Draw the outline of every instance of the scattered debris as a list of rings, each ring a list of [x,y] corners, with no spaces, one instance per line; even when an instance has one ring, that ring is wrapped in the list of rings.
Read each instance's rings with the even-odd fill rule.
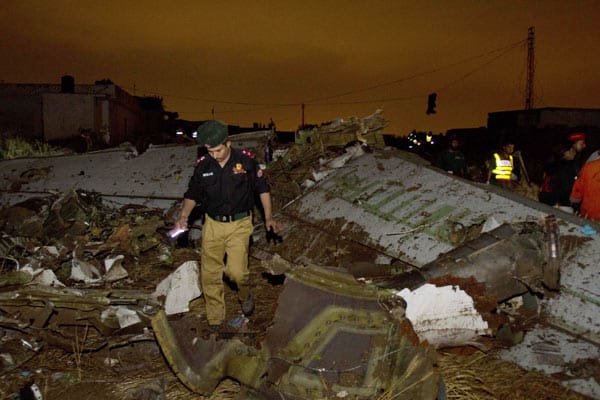
[[[276,237],[258,225],[253,237],[254,281],[258,292],[256,313],[249,319],[233,306],[221,333],[207,333],[201,289],[198,285],[199,253],[192,243],[167,237],[176,212],[177,197],[159,196],[151,184],[162,179],[125,179],[133,185],[130,197],[99,187],[104,193],[82,190],[56,190],[58,185],[41,190],[44,181],[55,182],[57,169],[47,165],[24,174],[16,168],[4,176],[6,189],[44,193],[0,209],[0,368],[5,373],[15,371],[41,353],[60,350],[74,360],[75,369],[48,373],[56,385],[78,379],[83,355],[97,355],[99,365],[119,372],[131,367],[116,351],[131,351],[136,361],[149,350],[165,368],[154,336],[180,380],[192,390],[208,397],[225,377],[232,377],[240,383],[232,392],[246,391],[257,398],[394,398],[442,398],[454,388],[450,374],[439,367],[435,349],[452,348],[459,352],[514,346],[506,357],[520,358],[520,345],[542,353],[564,372],[562,348],[532,345],[532,325],[545,323],[543,299],[560,308],[565,295],[579,295],[578,288],[564,287],[576,277],[586,275],[585,283],[596,281],[592,271],[581,264],[579,248],[598,239],[557,214],[554,244],[559,242],[560,252],[553,254],[547,221],[541,211],[531,211],[494,193],[491,188],[480,188],[428,169],[423,161],[395,151],[379,151],[375,134],[386,124],[379,111],[363,120],[335,121],[299,135],[304,144],[278,150],[267,171],[284,229]],[[151,376],[123,386],[122,398],[134,396],[165,397],[167,385]],[[129,154],[118,160],[147,168],[147,156],[173,161],[175,151],[153,149],[141,155]],[[179,185],[185,180],[185,166],[169,165],[170,170],[158,169]],[[95,172],[72,160],[77,166],[70,179],[92,180]],[[584,354],[596,354],[598,346],[587,348],[574,340],[572,347]],[[586,313],[596,305],[593,292],[585,292]],[[570,368],[575,374],[585,362],[580,356]],[[589,392],[594,393],[594,375],[587,375]],[[176,378],[164,368],[160,380]],[[420,296],[439,301],[426,307]],[[581,334],[585,338],[596,334],[593,328]],[[147,192],[136,192],[145,181]],[[27,379],[38,373],[31,367]],[[554,338],[543,336],[542,345]],[[149,207],[159,201],[162,207]]]
[[[347,120],[340,119],[327,123],[321,124],[320,126],[307,129],[301,129],[296,134],[296,144],[311,145],[315,145],[319,146],[321,151],[330,146],[345,146],[356,141],[374,146],[383,147],[384,143],[383,136],[383,131],[386,122],[383,117],[383,109],[378,109],[372,114],[364,118],[359,118],[353,117]]]
[[[297,268],[288,273],[272,325],[267,331],[265,340],[257,346],[246,344],[238,338],[219,340],[213,336],[203,339],[197,329],[194,319],[184,318],[170,321],[161,310],[153,320],[152,324],[162,350],[179,378],[192,390],[204,395],[210,395],[221,380],[228,375],[250,388],[254,395],[263,399],[276,399],[331,398],[345,391],[355,399],[372,399],[384,393],[392,397],[401,394],[410,398],[437,399],[440,376],[434,369],[435,357],[430,348],[420,346],[407,322],[395,320],[381,304],[397,304],[391,294],[361,285],[350,275],[339,271],[313,266]]]

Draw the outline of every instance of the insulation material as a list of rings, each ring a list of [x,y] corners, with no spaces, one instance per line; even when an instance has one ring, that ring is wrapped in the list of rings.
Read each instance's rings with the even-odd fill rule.
[[[468,294],[456,286],[449,286],[437,287],[431,284],[426,284],[413,291],[406,288],[396,293],[407,302],[406,316],[411,322],[420,340],[428,342],[437,348],[470,344],[474,343],[478,336],[490,334],[488,325],[475,308],[473,300]]]

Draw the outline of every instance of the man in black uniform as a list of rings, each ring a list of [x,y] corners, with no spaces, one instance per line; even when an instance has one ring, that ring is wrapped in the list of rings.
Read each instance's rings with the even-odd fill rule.
[[[226,125],[218,121],[209,121],[198,127],[197,138],[200,145],[207,147],[208,155],[200,158],[185,194],[182,209],[175,227],[186,230],[189,215],[197,204],[201,205],[205,214],[205,220],[202,231],[201,282],[206,304],[207,317],[210,330],[217,331],[225,320],[225,311],[224,288],[222,279],[224,273],[238,286],[238,296],[244,315],[250,315],[255,307],[249,285],[248,254],[250,237],[253,231],[252,214],[255,203],[255,194],[258,194],[264,211],[265,225],[268,232],[271,228],[277,233],[278,227],[272,216],[272,206],[268,183],[249,151],[233,149],[228,138],[228,130]]]

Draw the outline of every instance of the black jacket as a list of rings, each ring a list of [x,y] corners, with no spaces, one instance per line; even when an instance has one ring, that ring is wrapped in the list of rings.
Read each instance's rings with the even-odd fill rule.
[[[572,187],[576,178],[577,172],[576,173],[577,166],[573,161],[561,159],[557,159],[548,163],[545,169],[544,176],[539,198],[541,202],[551,205],[570,206],[570,196]]]
[[[231,148],[231,154],[225,166],[221,168],[218,162],[208,155],[201,158],[198,163],[188,185],[188,189],[184,195],[185,198],[194,200],[201,207],[203,211],[210,215],[231,215],[246,211],[250,211],[254,208],[256,195],[262,193],[266,193],[270,190],[263,171],[258,166],[251,152]]]

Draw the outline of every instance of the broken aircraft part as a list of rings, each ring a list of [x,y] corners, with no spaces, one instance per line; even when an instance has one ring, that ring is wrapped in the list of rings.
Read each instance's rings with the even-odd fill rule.
[[[413,155],[392,150],[376,151],[348,161],[344,167],[331,172],[322,180],[305,190],[300,185],[315,171],[321,172],[320,155],[306,145],[306,151],[289,151],[285,167],[280,170],[272,163],[267,171],[270,181],[290,183],[274,197],[275,210],[284,210],[284,243],[262,244],[254,248],[253,253],[279,253],[296,263],[359,267],[371,266],[377,274],[388,271],[394,274],[423,266],[490,229],[490,220],[496,225],[543,220],[545,215],[555,214],[560,233],[561,255],[560,291],[555,295],[540,300],[539,306],[545,317],[536,331],[525,333],[525,341],[552,342],[556,327],[569,334],[568,339],[579,346],[586,340],[596,353],[600,326],[598,321],[599,265],[598,236],[583,234],[581,228],[587,221],[496,188],[462,180],[429,168],[426,162]],[[91,190],[102,189],[104,199],[114,204],[133,203],[169,208],[177,198],[161,195],[185,192],[185,176],[197,155],[195,147],[153,147],[139,157],[130,159],[115,151],[57,158],[35,159],[35,165],[41,167],[56,165],[54,172],[42,180],[21,183],[18,190],[10,185],[21,173],[32,166],[33,160],[4,160],[2,205],[14,204],[26,198],[68,190],[73,187]],[[37,207],[12,208],[0,218],[3,231],[22,226],[25,237],[39,237],[45,218],[33,218],[47,211],[47,202]],[[553,358],[562,360],[562,364],[553,364],[555,376],[561,376],[564,383],[594,397],[600,396],[600,386],[592,379],[585,385],[580,384],[580,371],[568,368],[573,356],[564,345],[552,352]],[[92,256],[112,254],[119,244],[103,242],[97,245],[87,244],[83,250]],[[528,366],[531,350],[524,346],[512,352],[511,360],[527,368],[544,362],[537,359]],[[92,226],[90,238],[95,242],[105,241],[114,230]],[[30,263],[12,251],[5,260],[8,265]],[[70,258],[71,251],[60,251],[62,256],[52,262],[58,267]],[[17,214],[30,216],[25,225],[18,221]],[[69,274],[60,274],[62,268],[53,268],[63,281]],[[136,281],[141,276],[139,272],[129,278]],[[30,247],[23,250],[29,255]],[[99,164],[107,167],[98,170]]]
[[[384,146],[383,132],[386,122],[383,116],[383,109],[378,109],[372,114],[364,118],[359,118],[353,117],[347,120],[340,119],[314,127],[297,131],[295,141],[298,144],[313,144],[321,148],[329,146],[344,146],[348,143],[358,141],[372,145],[382,147]]]
[[[505,224],[440,256],[435,260],[419,268],[391,276],[379,277],[369,277],[375,284],[381,287],[400,289],[406,288],[413,289],[427,282],[445,277],[453,277],[467,279],[472,278],[485,285],[485,294],[499,302],[524,293],[531,289],[539,292],[543,292],[544,273],[548,268],[545,237],[542,228],[536,222],[510,225]],[[554,288],[558,282],[552,281],[549,285]],[[558,269],[560,263],[554,263],[552,267]],[[551,275],[558,278],[558,270]]]
[[[73,337],[79,333],[92,328],[97,333],[89,334],[83,351],[95,350],[104,346],[111,341],[111,335],[141,334],[150,323],[150,317],[144,312],[144,308],[159,308],[159,304],[153,301],[150,295],[136,291],[116,290],[112,291],[63,288],[59,289],[44,287],[32,287],[0,293],[0,326],[34,334],[48,342],[67,351],[73,351]]]
[[[212,336],[203,339],[201,330],[194,318],[168,319],[164,312],[159,312],[152,322],[157,339],[169,363],[180,379],[192,390],[204,395],[210,395],[220,380],[227,376],[232,377],[248,387],[255,399],[299,399],[332,398],[343,393],[350,399],[372,399],[387,393],[391,396],[415,399],[433,399],[437,397],[440,377],[435,367],[435,355],[429,346],[420,346],[408,321],[393,319],[383,304],[393,307],[402,307],[403,303],[384,291],[357,283],[351,275],[340,271],[314,266],[298,267],[288,273],[271,328],[267,331],[265,341],[257,347],[245,343],[238,338],[217,340]]]

